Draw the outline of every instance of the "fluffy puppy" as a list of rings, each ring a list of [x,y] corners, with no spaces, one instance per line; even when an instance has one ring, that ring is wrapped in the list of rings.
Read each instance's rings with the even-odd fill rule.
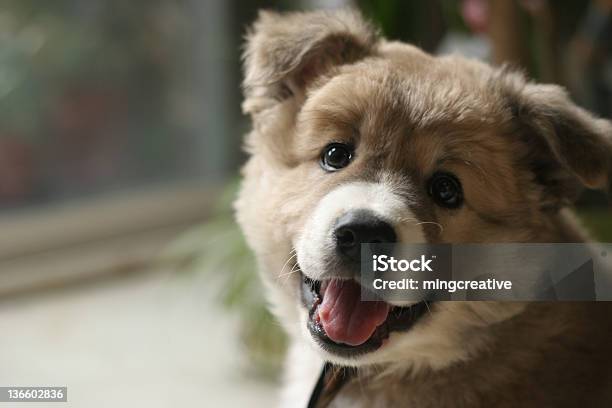
[[[355,264],[360,242],[445,243],[585,242],[586,238],[567,208],[582,187],[608,189],[612,172],[612,125],[574,105],[561,87],[528,82],[522,74],[458,56],[435,57],[407,44],[387,41],[355,12],[347,11],[279,14],[263,11],[249,32],[244,55],[244,111],[251,116],[253,127],[244,144],[250,157],[242,172],[244,178],[236,206],[237,218],[256,257],[272,308],[286,329],[291,339],[282,404],[288,407],[305,406],[324,361],[355,368],[357,374],[342,387],[330,404],[339,407],[551,407],[608,406],[612,405],[611,360],[612,353],[611,308],[605,303],[437,302],[425,310],[421,303],[410,306],[359,302]]]

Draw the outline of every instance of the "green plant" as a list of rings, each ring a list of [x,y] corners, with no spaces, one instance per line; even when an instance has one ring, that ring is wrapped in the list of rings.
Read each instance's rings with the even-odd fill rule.
[[[217,294],[217,300],[230,313],[236,314],[240,321],[241,338],[250,361],[250,366],[256,375],[276,379],[286,348],[286,337],[279,324],[268,310],[259,278],[256,272],[256,262],[243,237],[234,219],[231,205],[237,189],[237,183],[232,183],[224,189],[213,210],[209,221],[195,227],[178,238],[165,253],[164,257],[178,263],[181,272],[205,274],[208,280],[216,280],[221,289]]]
[[[612,242],[612,213],[609,208],[588,208],[579,210],[578,213],[583,223],[592,234],[595,240],[601,242]]]

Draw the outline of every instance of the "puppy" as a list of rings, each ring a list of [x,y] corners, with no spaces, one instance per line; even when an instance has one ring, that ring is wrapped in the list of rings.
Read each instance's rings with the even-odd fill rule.
[[[354,11],[277,14],[263,11],[247,36],[244,58],[244,111],[250,115],[254,127],[245,140],[249,158],[242,172],[244,178],[236,205],[237,219],[257,259],[273,311],[285,327],[290,338],[282,406],[305,407],[325,361],[354,372],[331,399],[331,407],[596,407],[612,405],[612,308],[606,303],[437,302],[424,311],[421,304],[402,307],[359,300],[354,266],[360,243],[376,241],[410,243],[503,243],[582,242],[588,240],[567,208],[583,186],[605,190],[612,182],[612,125],[574,105],[560,86],[530,83],[522,74],[458,56],[435,57],[407,44],[387,41]],[[408,319],[395,327],[390,317],[413,307]]]

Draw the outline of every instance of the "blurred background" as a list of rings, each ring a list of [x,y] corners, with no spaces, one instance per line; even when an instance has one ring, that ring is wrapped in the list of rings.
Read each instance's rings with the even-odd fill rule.
[[[510,63],[525,70],[533,79],[565,85],[579,104],[604,117],[612,118],[612,0],[435,0],[431,1],[319,0],[131,0],[0,0],[0,334],[0,386],[67,386],[70,407],[195,406],[269,406],[274,401],[285,342],[279,326],[266,311],[250,253],[232,219],[231,203],[238,184],[238,168],[245,158],[241,150],[241,138],[250,125],[240,111],[240,45],[246,28],[260,8],[288,10],[355,6],[377,23],[388,38],[411,42],[437,55],[456,52],[497,64]],[[608,199],[601,194],[586,192],[578,204],[579,215],[600,241],[612,242],[612,218]]]

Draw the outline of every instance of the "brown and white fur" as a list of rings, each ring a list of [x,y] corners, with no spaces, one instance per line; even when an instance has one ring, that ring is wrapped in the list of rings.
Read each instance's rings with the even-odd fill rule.
[[[320,348],[306,329],[307,312],[299,300],[300,274],[319,280],[340,274],[334,267],[329,231],[334,220],[348,209],[366,208],[392,221],[400,242],[456,243],[473,242],[582,242],[588,240],[568,209],[581,187],[608,189],[612,172],[612,125],[574,105],[560,86],[529,83],[522,74],[458,56],[435,57],[407,44],[387,41],[355,12],[345,11],[280,14],[262,11],[247,38],[244,60],[244,111],[252,117],[253,127],[245,142],[250,157],[243,169],[244,178],[236,207],[238,220],[257,259],[273,310],[291,337],[281,404],[288,407],[304,407],[324,361],[358,367],[358,375],[342,389],[331,405],[339,407],[587,407],[612,406],[612,308],[605,302],[577,303],[439,302],[410,331],[393,333],[383,348],[354,359],[336,357]],[[437,170],[452,171],[461,181],[466,202],[456,211],[435,206],[424,187],[429,176]],[[355,146],[355,156],[349,167],[327,174],[319,165],[322,149],[331,142],[346,142]]]

